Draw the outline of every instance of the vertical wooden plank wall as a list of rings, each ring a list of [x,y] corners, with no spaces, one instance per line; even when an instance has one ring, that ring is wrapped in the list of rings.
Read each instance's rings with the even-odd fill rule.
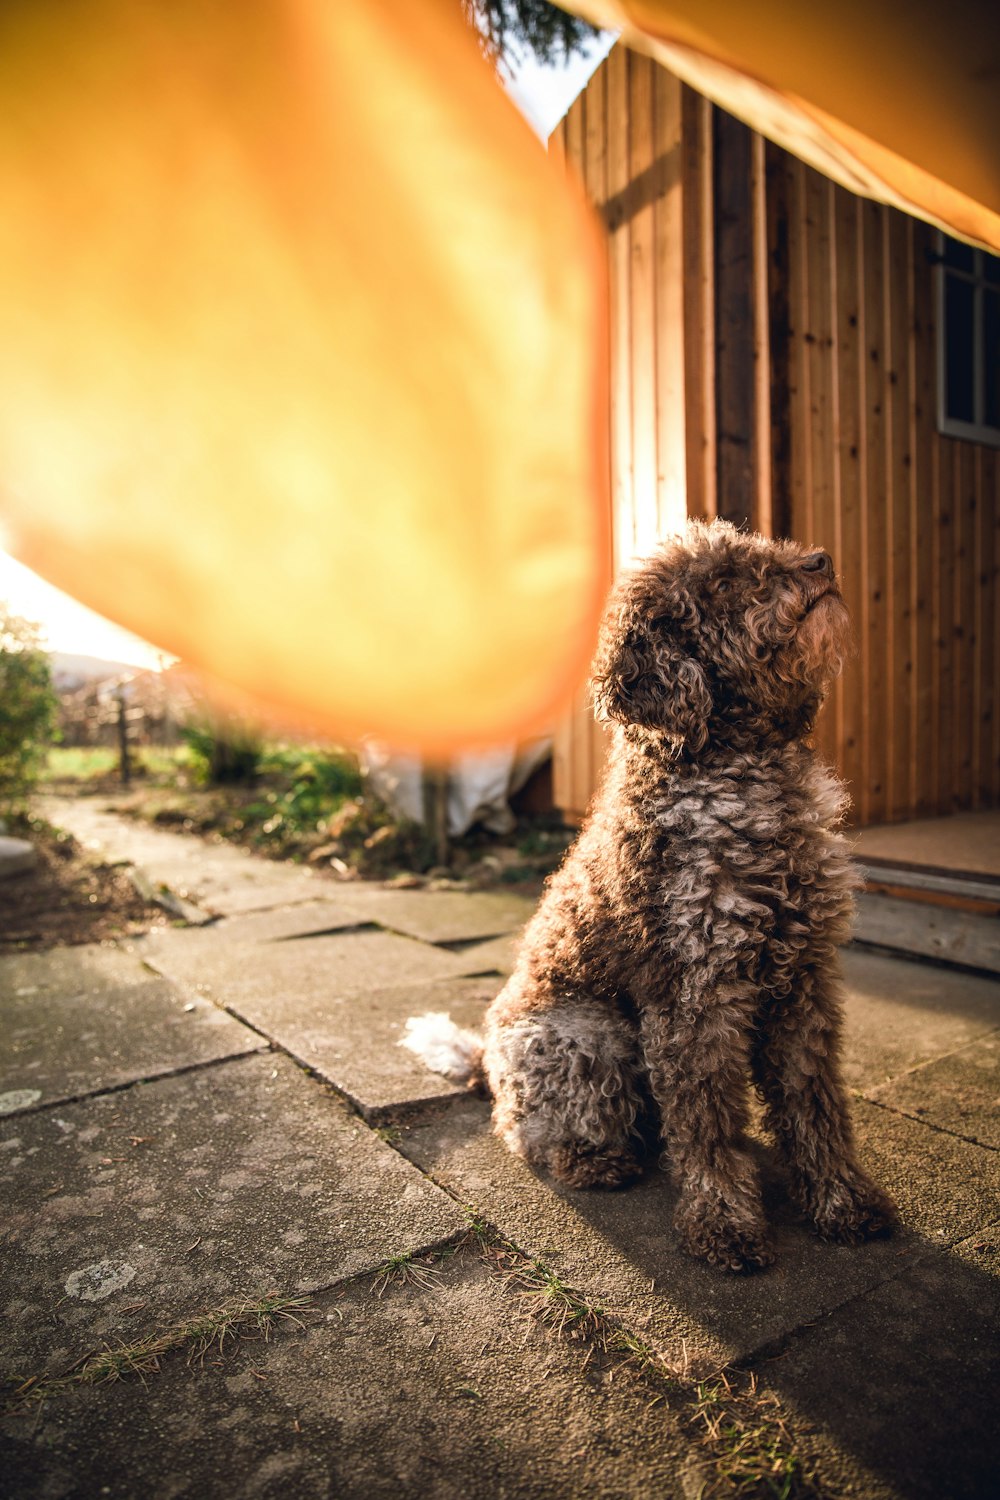
[[[569,815],[581,816],[585,809],[599,777],[604,755],[602,730],[594,722],[586,687],[580,689],[570,713],[556,728],[553,746],[553,801]],[[605,70],[601,68],[588,89],[575,102],[549,140],[548,151],[581,179],[592,203],[603,203],[607,195],[607,160]],[[612,384],[620,380],[620,310],[612,308]],[[617,468],[618,452],[612,452],[613,470]]]
[[[789,490],[789,532],[830,549],[844,583],[859,649],[820,718],[817,742],[851,785],[855,822],[868,825],[1000,804],[998,557],[998,452],[941,434],[936,431],[936,373],[933,230],[893,210],[855,197],[771,146],[766,147],[768,190],[781,200],[788,221],[771,251],[788,265],[788,327],[772,323],[772,358],[787,368],[786,452],[771,455]],[[772,408],[772,431],[780,428],[782,413]]]
[[[748,512],[755,526],[827,547],[835,559],[853,619],[857,650],[816,726],[818,745],[851,786],[859,825],[1000,805],[1000,452],[937,434],[933,231],[903,215],[856,197],[756,136],[743,154],[739,128],[664,70],[618,45],[598,71],[550,143],[582,177],[607,226],[612,298],[611,436],[616,567],[675,527],[685,493],[688,514],[712,518],[734,503],[719,488],[755,489]],[[604,740],[583,701],[556,741],[555,800],[570,816],[581,816],[595,787]],[[752,399],[733,408],[753,420],[746,432],[728,427],[727,343],[741,307],[753,347]],[[745,154],[746,182],[726,175]],[[741,443],[749,436],[754,455],[747,468]],[[749,243],[753,266],[739,262]]]
[[[607,229],[611,300],[610,432],[616,569],[649,551],[658,538],[676,529],[685,514],[687,439],[685,388],[682,103],[680,81],[648,60],[619,46],[612,51],[552,136],[549,149],[581,178]],[[586,691],[582,691],[572,716],[557,729],[554,753],[554,802],[568,817],[582,817],[593,793],[604,756],[605,732],[593,722]]]

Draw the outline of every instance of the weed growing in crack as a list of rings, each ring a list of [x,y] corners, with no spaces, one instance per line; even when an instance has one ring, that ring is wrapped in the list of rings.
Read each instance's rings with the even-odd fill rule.
[[[371,1292],[381,1298],[390,1286],[413,1286],[426,1289],[434,1286],[443,1273],[433,1262],[439,1257],[425,1256],[415,1258],[411,1253],[404,1253],[388,1259],[379,1267],[370,1288]]]
[[[7,1379],[9,1405],[5,1414],[15,1414],[74,1387],[107,1383],[134,1376],[142,1379],[159,1371],[161,1358],[186,1349],[189,1363],[203,1360],[213,1348],[222,1354],[228,1340],[269,1339],[274,1327],[283,1321],[304,1329],[303,1317],[316,1312],[307,1296],[285,1297],[273,1294],[258,1299],[245,1297],[178,1322],[146,1338],[127,1345],[103,1349],[86,1354],[61,1375]]]
[[[679,1368],[600,1305],[575,1290],[542,1263],[524,1256],[513,1246],[495,1236],[482,1244],[482,1254],[492,1263],[494,1279],[507,1291],[517,1293],[528,1312],[560,1336],[587,1345],[586,1366],[596,1354],[616,1374],[619,1370],[655,1387],[655,1403],[669,1407],[703,1455],[703,1478],[697,1500],[734,1496],[763,1500],[808,1500],[820,1493],[792,1451],[792,1442],[776,1395],[758,1390],[755,1375],[722,1370],[709,1381],[691,1381],[686,1362]]]

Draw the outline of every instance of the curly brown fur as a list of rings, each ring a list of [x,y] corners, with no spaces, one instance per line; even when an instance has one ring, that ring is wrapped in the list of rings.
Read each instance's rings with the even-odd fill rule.
[[[838,672],[847,646],[847,617],[827,554],[738,532],[726,523],[695,524],[617,588],[605,622],[596,665],[595,700],[599,713],[616,725],[609,765],[587,821],[528,927],[515,971],[487,1014],[481,1067],[493,1095],[495,1128],[511,1148],[569,1185],[617,1187],[638,1173],[656,1120],[679,1195],[674,1225],[686,1250],[731,1271],[764,1266],[771,1258],[755,1168],[745,1142],[747,1081],[754,1079],[791,1178],[795,1200],[825,1237],[852,1243],[892,1227],[894,1206],[858,1167],[838,1064],[840,992],[836,948],[848,936],[854,880],[845,841],[838,831],[846,793],[805,744],[827,685]]]

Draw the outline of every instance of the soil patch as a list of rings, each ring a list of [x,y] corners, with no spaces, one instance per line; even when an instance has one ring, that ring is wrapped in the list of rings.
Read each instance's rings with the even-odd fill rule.
[[[98,942],[137,934],[170,921],[160,908],[141,897],[130,877],[130,866],[104,863],[83,848],[73,836],[36,819],[11,820],[7,829],[11,835],[30,840],[38,852],[38,864],[31,870],[10,877],[0,883],[0,953]]]

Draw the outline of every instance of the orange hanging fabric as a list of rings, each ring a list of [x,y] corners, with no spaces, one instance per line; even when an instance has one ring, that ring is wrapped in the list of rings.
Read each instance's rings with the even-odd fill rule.
[[[603,254],[597,222],[507,100],[462,20],[457,0],[261,0],[239,5],[192,0],[38,0],[0,9],[0,304],[0,527],[11,550],[55,584],[294,724],[345,737],[370,732],[394,744],[438,753],[516,736],[549,721],[586,670],[609,568],[604,380],[607,355]]]
[[[952,233],[1000,251],[1000,8],[991,0],[838,0],[836,5],[804,5],[796,0],[579,0],[564,0],[565,7],[601,25],[621,30],[628,44],[648,52],[691,86],[791,152],[849,188],[923,218]]]

